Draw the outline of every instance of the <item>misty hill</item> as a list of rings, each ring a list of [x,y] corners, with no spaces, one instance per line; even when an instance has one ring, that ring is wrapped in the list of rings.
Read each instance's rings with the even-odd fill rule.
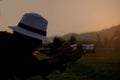
[[[101,39],[102,40],[106,38],[112,38],[114,34],[115,31],[118,30],[120,31],[120,23],[119,25],[113,26],[110,28],[99,31],[95,32],[90,32],[78,34],[74,33],[70,33],[63,36],[61,37],[64,39],[68,40],[69,39],[71,35],[75,35],[76,36],[78,40],[89,40],[96,41],[97,39],[97,37],[98,33]]]

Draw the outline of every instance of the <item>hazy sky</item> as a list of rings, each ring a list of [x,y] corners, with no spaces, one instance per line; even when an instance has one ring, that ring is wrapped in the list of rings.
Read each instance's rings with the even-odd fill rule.
[[[45,17],[48,21],[48,26],[47,31],[48,31],[47,35],[49,36],[54,35],[64,35],[64,34],[73,32],[76,33],[81,33],[95,31],[101,30],[105,28],[108,28],[115,25],[120,24],[120,0],[0,0],[0,30],[5,30],[9,31],[11,30],[6,27],[10,26],[14,26],[17,25],[24,13],[29,12],[36,12]]]

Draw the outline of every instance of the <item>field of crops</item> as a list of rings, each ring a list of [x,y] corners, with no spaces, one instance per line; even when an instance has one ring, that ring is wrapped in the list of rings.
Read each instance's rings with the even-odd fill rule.
[[[68,63],[68,67],[66,72],[62,73],[61,73],[57,71],[54,72],[50,74],[49,79],[52,80],[120,80],[120,52],[115,52],[111,50],[96,50],[96,53],[90,53],[83,55],[83,57],[76,62],[72,62]],[[34,76],[27,80],[42,80],[40,76]],[[39,54],[38,58],[40,59],[41,57]]]

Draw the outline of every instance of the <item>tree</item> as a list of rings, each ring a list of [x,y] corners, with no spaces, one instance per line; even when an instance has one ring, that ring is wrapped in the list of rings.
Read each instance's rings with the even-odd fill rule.
[[[117,51],[119,50],[120,44],[120,31],[118,30],[117,29],[114,33],[113,37],[114,43],[114,50]]]
[[[103,47],[102,46],[101,38],[99,34],[97,34],[97,47],[99,48]]]
[[[105,37],[103,43],[103,47],[107,48],[111,45],[107,44],[110,42],[109,41],[107,37]]]

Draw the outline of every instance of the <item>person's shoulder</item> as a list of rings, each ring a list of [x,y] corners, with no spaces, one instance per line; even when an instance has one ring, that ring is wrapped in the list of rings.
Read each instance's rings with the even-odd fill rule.
[[[6,31],[0,31],[0,47],[7,46],[8,46],[9,42],[10,44],[12,40],[12,33],[10,33]]]
[[[6,40],[10,38],[11,36],[12,38],[12,33],[5,31],[0,31],[0,40],[4,40],[2,39]]]

